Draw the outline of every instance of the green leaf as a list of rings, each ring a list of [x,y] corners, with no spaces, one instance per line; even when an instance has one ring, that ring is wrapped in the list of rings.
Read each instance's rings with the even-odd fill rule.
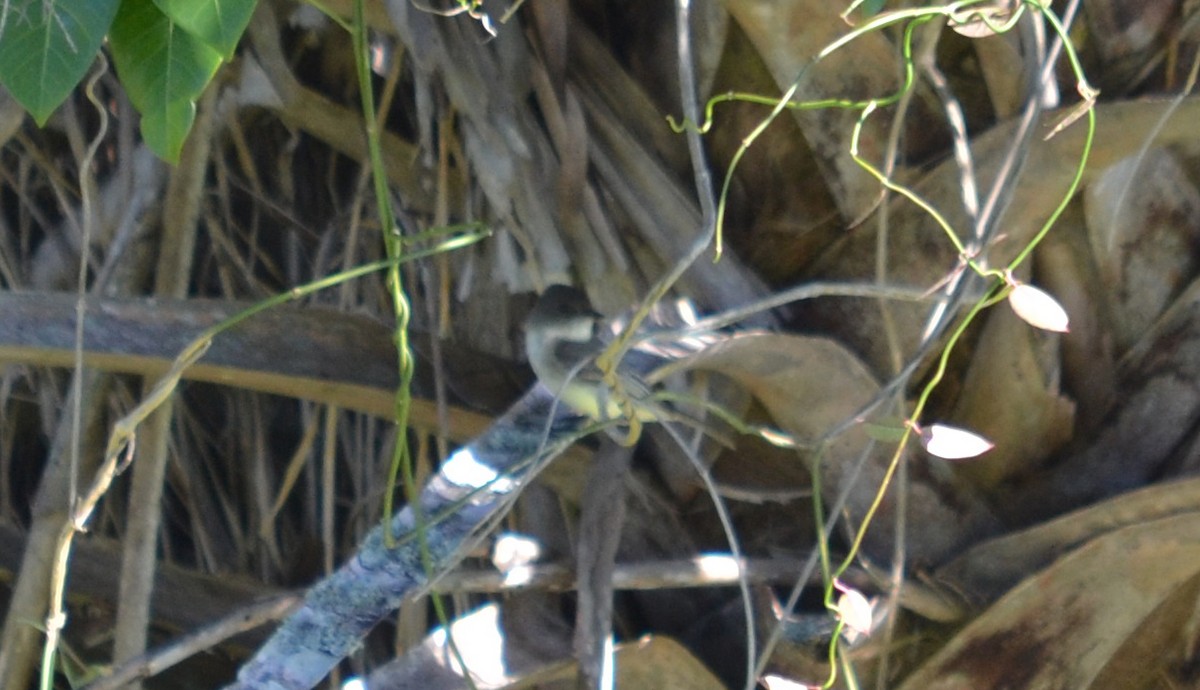
[[[181,29],[150,0],[124,0],[110,31],[110,42],[118,74],[132,101],[139,110],[144,110],[154,102],[163,103],[197,98],[211,79],[222,58],[214,49]]]
[[[236,46],[245,29],[256,6],[258,0],[153,0],[159,9],[185,30],[214,48],[226,58],[231,57]]]
[[[16,0],[0,4],[0,81],[33,116],[39,125],[43,124],[79,82],[92,62],[117,11],[119,0]]]
[[[123,0],[109,34],[110,45],[118,75],[132,103],[143,114],[143,134],[148,144],[161,156],[170,161],[175,161],[194,117],[194,102],[209,82],[221,61],[221,56],[215,49],[183,30],[150,0]]]
[[[182,100],[164,104],[163,108],[153,108],[142,111],[141,128],[142,135],[148,146],[166,161],[173,163],[177,163],[184,142],[193,123],[196,109],[193,100]]]

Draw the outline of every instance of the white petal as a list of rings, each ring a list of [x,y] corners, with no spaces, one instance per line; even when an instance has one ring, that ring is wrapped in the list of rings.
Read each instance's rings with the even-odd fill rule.
[[[1067,332],[1069,323],[1068,315],[1061,305],[1052,297],[1044,291],[1030,285],[1021,283],[1015,286],[1008,296],[1009,303],[1016,315],[1034,327],[1057,332]]]
[[[815,690],[819,687],[815,685],[811,686],[774,674],[768,674],[762,677],[762,681],[768,690],[808,690],[811,688]]]
[[[763,684],[770,690],[809,690],[810,687],[815,689],[819,686],[810,686],[778,675],[768,674],[762,677]]]
[[[870,633],[873,625],[873,612],[872,605],[861,592],[851,588],[845,588],[839,598],[837,605],[838,614],[847,627],[859,634],[866,635]]]
[[[542,547],[540,542],[534,538],[521,534],[505,532],[497,538],[493,547],[492,558],[493,565],[502,572],[507,572],[515,567],[528,565],[537,561],[542,555]]]
[[[994,444],[983,437],[966,430],[940,424],[933,424],[921,429],[920,436],[922,445],[930,454],[943,459],[954,460],[972,458],[987,452],[993,448]]]

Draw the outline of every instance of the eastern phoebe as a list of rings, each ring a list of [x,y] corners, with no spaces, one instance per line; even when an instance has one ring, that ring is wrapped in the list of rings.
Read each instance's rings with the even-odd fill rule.
[[[604,337],[601,315],[595,312],[585,294],[572,286],[552,285],[542,294],[526,321],[525,332],[526,353],[538,380],[574,411],[598,421],[628,419],[631,410],[638,422],[659,420],[661,407],[651,399],[651,390],[641,378],[671,360],[666,357],[632,347],[617,365],[617,391],[603,380],[603,373],[595,364],[595,359],[612,340]]]

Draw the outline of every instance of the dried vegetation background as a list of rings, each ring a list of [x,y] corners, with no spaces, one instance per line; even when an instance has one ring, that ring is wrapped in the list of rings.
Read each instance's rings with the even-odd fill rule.
[[[1191,2],[1086,0],[1070,33],[1101,99],[1086,183],[1022,277],[1054,293],[1072,315],[1072,333],[1056,338],[1033,331],[1000,305],[966,337],[930,416],[981,432],[998,445],[985,458],[956,465],[911,452],[850,579],[880,602],[881,627],[852,651],[862,684],[893,688],[1182,688],[1200,683],[1200,478],[1200,301],[1196,279],[1200,229],[1200,102],[1186,95],[1200,24]],[[81,91],[40,131],[9,101],[0,109],[0,595],[7,611],[0,646],[0,688],[26,688],[40,660],[53,543],[72,500],[72,474],[86,479],[101,456],[110,425],[140,399],[191,336],[250,302],[381,257],[348,34],[307,5],[263,1],[237,54],[200,103],[196,127],[177,167],[167,167],[139,144],[131,109],[110,73],[95,88],[109,116],[94,163],[78,168],[102,121]],[[386,171],[405,232],[479,219],[495,231],[487,242],[407,268],[418,359],[411,441],[424,478],[455,443],[471,437],[532,382],[521,358],[520,323],[537,288],[574,281],[608,314],[633,304],[690,246],[702,226],[685,140],[664,122],[681,113],[673,8],[669,2],[526,1],[490,40],[476,17],[435,15],[405,0],[370,1]],[[78,682],[290,588],[304,587],[346,559],[380,514],[394,429],[389,419],[396,378],[387,293],[378,276],[342,284],[224,334],[164,408],[140,429],[136,454],[72,553],[62,683]],[[887,198],[847,155],[854,112],[788,111],[749,149],[732,182],[722,260],[700,259],[676,289],[710,312],[804,283],[853,281],[926,291],[954,273],[959,259],[929,218],[907,201]],[[1083,124],[1042,140],[1077,97],[1067,71],[1027,145],[1014,138],[1032,73],[1028,30],[970,41],[933,22],[917,34],[918,87],[866,127],[862,151],[964,228],[962,170],[953,157],[946,95],[960,103],[981,190],[1016,146],[1027,156],[986,259],[1000,266],[1022,248],[1062,197],[1082,149]],[[747,636],[735,587],[708,582],[686,559],[728,547],[693,470],[663,446],[641,448],[627,482],[628,506],[621,532],[614,617],[623,648],[621,687],[742,687]],[[773,315],[782,329],[830,338],[783,345],[745,365],[762,408],[781,426],[817,437],[883,390],[915,355],[929,304],[844,298],[807,301]],[[813,588],[790,613],[779,613],[815,544],[809,465],[792,454],[742,440],[712,463],[750,562],[759,640],[775,640],[764,672],[810,684],[825,679],[830,619]],[[515,680],[571,684],[547,669],[570,658],[575,596],[563,571],[574,551],[588,450],[578,448],[527,491],[507,525],[543,540],[543,585],[501,594],[486,559],[473,559],[440,585],[457,613],[498,600]],[[701,98],[728,90],[779,95],[819,50],[846,32],[837,2],[732,0],[695,7],[693,42]],[[808,74],[798,98],[883,96],[900,84],[899,32],[867,35]],[[872,497],[889,454],[857,427],[840,436],[826,460],[824,486],[853,527]],[[221,642],[146,681],[148,687],[219,687],[267,634],[260,629]],[[367,671],[422,642],[432,617],[420,600],[381,627],[343,671]],[[721,105],[704,143],[717,179],[767,107],[737,102]],[[80,253],[87,248],[84,371],[72,369]],[[889,404],[895,416],[929,374],[926,361]],[[848,548],[844,524],[829,537],[835,555]],[[80,175],[96,194],[83,204]],[[348,17],[349,2],[326,3]]]

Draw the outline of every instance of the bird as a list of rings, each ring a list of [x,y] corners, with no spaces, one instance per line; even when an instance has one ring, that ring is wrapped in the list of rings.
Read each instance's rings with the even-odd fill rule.
[[[652,387],[645,382],[645,377],[660,367],[677,359],[666,352],[645,344],[636,343],[624,354],[613,372],[604,372],[594,361],[612,343],[614,333],[605,330],[603,317],[594,310],[585,293],[571,286],[553,285],[545,290],[536,303],[525,323],[525,348],[528,359],[539,381],[574,412],[600,422],[613,421],[659,422],[664,415],[663,405],[654,400]]]

